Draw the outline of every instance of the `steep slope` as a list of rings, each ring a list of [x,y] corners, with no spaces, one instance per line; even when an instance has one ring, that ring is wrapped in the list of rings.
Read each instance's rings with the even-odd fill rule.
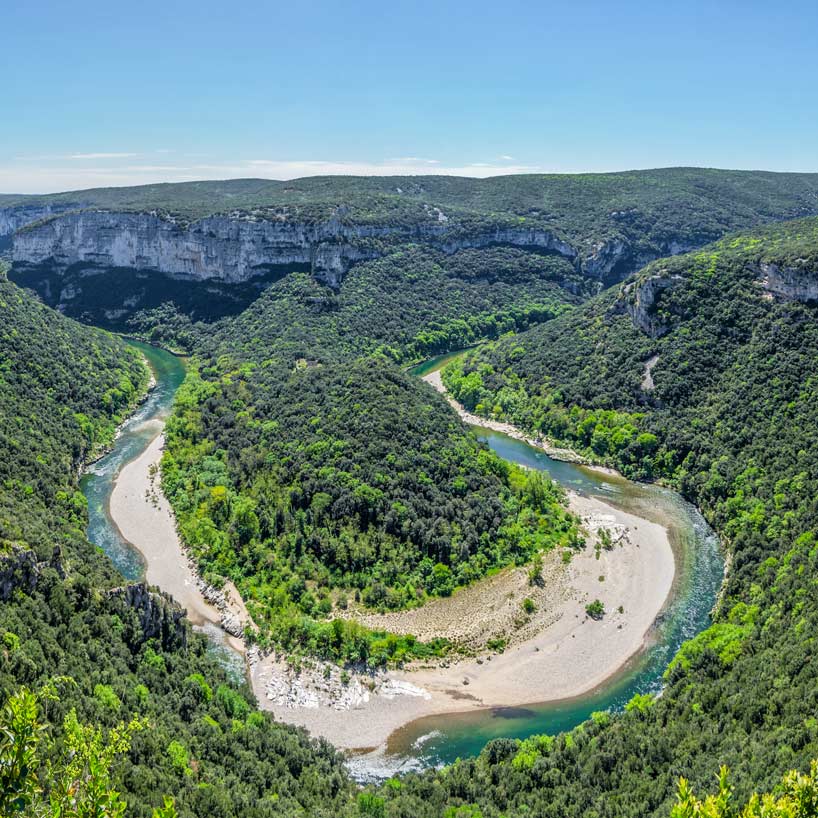
[[[204,639],[191,633],[177,605],[139,584],[125,586],[108,561],[84,537],[86,518],[83,495],[77,490],[77,468],[96,446],[110,440],[115,424],[147,383],[147,371],[137,356],[119,340],[58,316],[7,281],[0,282],[0,450],[4,453],[0,467],[0,701],[24,684],[35,689],[53,677],[70,676],[74,683],[60,682],[60,701],[47,702],[47,726],[60,751],[63,718],[74,708],[79,719],[105,730],[138,714],[148,719],[148,728],[138,733],[127,756],[113,769],[114,785],[125,794],[130,816],[148,816],[166,793],[175,796],[179,816],[225,816],[338,815],[352,792],[338,756],[329,746],[311,742],[303,732],[276,725],[253,709],[247,692],[229,679],[217,660],[207,655]],[[3,754],[2,776],[10,771]],[[7,749],[5,732],[0,747]]]
[[[57,535],[78,543],[84,539],[80,530],[84,513],[84,499],[75,486],[78,467],[112,441],[116,425],[147,386],[148,372],[138,355],[102,331],[87,329],[60,317],[6,280],[0,269],[0,435],[2,500],[0,504],[0,550],[19,542],[37,549],[41,557],[50,556]],[[71,523],[61,531],[52,524],[54,519]]]
[[[261,641],[342,660],[364,659],[375,665],[427,650],[417,643],[387,644],[335,619],[352,596],[366,606],[394,609],[417,604],[479,578],[493,568],[527,561],[538,551],[574,541],[574,522],[563,510],[560,490],[510,467],[479,445],[440,397],[394,364],[398,361],[554,315],[562,308],[559,287],[547,279],[571,273],[556,259],[505,249],[493,250],[489,270],[498,280],[468,281],[481,271],[469,260],[414,248],[355,268],[336,294],[305,274],[293,274],[271,286],[249,310],[198,338],[195,370],[189,376],[167,430],[167,452],[163,463],[164,485],[180,521],[181,532],[207,575],[231,578],[242,591],[262,629]],[[324,636],[337,627],[333,641]]]
[[[443,253],[501,245],[546,251],[568,258],[585,278],[600,285],[616,282],[651,259],[698,247],[730,230],[772,220],[812,214],[818,210],[818,176],[806,174],[777,174],[682,168],[624,173],[567,176],[537,175],[476,180],[451,177],[325,177],[285,181],[239,180],[85,191],[44,197],[0,197],[0,236],[19,229],[14,241],[15,280],[37,289],[49,304],[96,323],[119,321],[137,308],[150,308],[174,299],[183,311],[206,319],[225,313],[237,313],[261,287],[292,269],[308,270],[335,289],[352,264],[381,257],[407,243],[421,242]],[[116,298],[106,285],[116,280]]]
[[[420,815],[437,815],[445,803],[476,802],[486,815],[522,814],[526,807],[539,815],[645,816],[666,814],[680,773],[707,789],[715,767],[726,762],[735,772],[736,791],[742,799],[754,788],[771,789],[787,768],[805,769],[818,752],[818,705],[813,638],[818,619],[816,587],[818,512],[818,305],[811,299],[818,260],[818,221],[811,218],[729,237],[696,253],[655,262],[619,288],[550,323],[480,349],[446,371],[444,378],[456,395],[476,407],[578,447],[636,476],[661,476],[696,502],[722,534],[733,562],[714,624],[682,649],[666,673],[667,687],[659,700],[636,700],[622,717],[600,716],[569,736],[523,743],[495,742],[477,760],[459,763],[442,778],[413,780],[397,799]]]
[[[74,481],[78,459],[107,434],[144,380],[119,343],[54,315],[8,283],[2,283],[3,453],[4,552],[0,558],[0,693],[65,672],[79,682],[49,714],[54,725],[72,705],[81,717],[108,726],[137,712],[149,713],[153,730],[139,735],[116,777],[137,815],[147,815],[165,792],[176,794],[182,815],[386,815],[505,814],[635,816],[667,814],[680,773],[706,791],[720,762],[731,765],[739,803],[754,789],[771,790],[791,766],[804,770],[818,753],[818,688],[812,653],[818,614],[816,591],[818,325],[815,300],[818,220],[806,219],[733,236],[695,253],[654,262],[622,286],[542,325],[482,348],[445,373],[448,385],[467,404],[569,443],[636,476],[662,477],[698,503],[724,536],[733,558],[728,586],[712,627],[680,651],[661,699],[636,698],[623,716],[600,715],[565,737],[493,742],[480,757],[356,795],[333,750],[259,716],[186,627],[176,607],[145,589],[114,591],[120,580],[81,535],[84,514]],[[405,266],[398,254],[356,266],[335,293],[303,272],[281,278],[248,312],[196,337],[199,375],[192,377],[177,415],[166,478],[205,505],[180,509],[183,523],[200,522],[215,547],[210,568],[249,576],[285,565],[293,575],[286,594],[320,617],[322,603],[350,581],[343,564],[366,524],[377,546],[386,543],[398,485],[380,485],[374,462],[430,465],[422,440],[436,440],[451,481],[435,474],[433,494],[413,468],[393,470],[420,481],[407,487],[418,520],[443,505],[443,528],[433,523],[427,544],[400,530],[401,548],[366,549],[359,561],[367,578],[378,576],[385,595],[406,592],[377,559],[420,547],[458,546],[450,520],[469,519],[471,491],[484,502],[542,503],[549,536],[561,521],[546,486],[520,487],[518,475],[500,472],[444,414],[445,409],[393,364],[460,341],[527,325],[522,303],[545,311],[562,268],[543,268],[524,250],[489,265],[506,272],[492,286],[470,289],[461,270],[454,286],[438,288],[450,273],[436,251],[425,248]],[[290,541],[280,552],[258,536],[266,526]],[[326,596],[298,582],[318,567]],[[438,306],[440,342],[423,340]],[[477,304],[491,329],[467,326]],[[405,276],[393,290],[383,286],[394,270]],[[31,457],[27,439],[54,457]],[[316,649],[332,633],[311,630]],[[398,563],[394,576],[406,576],[416,567]],[[375,280],[389,298],[370,299]],[[381,423],[401,431],[385,441]],[[253,503],[276,510],[266,521]],[[400,647],[384,639],[375,652]]]

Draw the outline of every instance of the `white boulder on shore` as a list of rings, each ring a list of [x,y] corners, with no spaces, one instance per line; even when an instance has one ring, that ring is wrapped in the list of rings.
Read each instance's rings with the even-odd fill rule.
[[[270,676],[265,685],[266,698],[274,706],[289,709],[303,709],[330,708],[340,712],[360,708],[369,703],[372,697],[379,696],[389,700],[404,696],[428,700],[432,697],[428,691],[407,681],[394,678],[384,673],[371,675],[343,673],[337,666],[327,663],[318,663],[308,669],[297,670],[281,662],[270,665]]]

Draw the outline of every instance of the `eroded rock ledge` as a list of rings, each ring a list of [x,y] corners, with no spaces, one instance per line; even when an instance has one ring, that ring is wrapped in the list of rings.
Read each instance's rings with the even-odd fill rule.
[[[314,223],[260,218],[241,213],[208,217],[188,225],[159,214],[100,211],[80,211],[36,222],[14,235],[13,260],[16,266],[48,265],[60,272],[79,264],[94,268],[128,268],[161,272],[170,276],[198,280],[217,279],[231,283],[247,282],[280,265],[309,265],[315,277],[336,289],[342,277],[352,264],[381,256],[396,242],[418,241],[428,243],[447,253],[497,244],[536,248],[574,258],[577,252],[554,233],[538,228],[497,226],[473,231],[437,218],[405,225],[350,224],[337,217]]]

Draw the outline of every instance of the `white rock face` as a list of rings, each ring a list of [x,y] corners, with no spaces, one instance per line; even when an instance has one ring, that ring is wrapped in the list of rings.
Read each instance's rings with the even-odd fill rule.
[[[805,302],[813,302],[818,301],[818,271],[808,271],[785,267],[770,263],[760,264],[762,276],[761,283],[765,290],[777,297]]]
[[[56,214],[81,207],[81,203],[68,203],[64,204],[20,206],[16,207],[0,208],[0,237],[8,236],[29,224]]]
[[[15,235],[13,254],[15,265],[50,265],[60,270],[79,264],[152,270],[178,277],[200,280],[215,278],[229,282],[246,282],[275,265],[309,264],[315,275],[335,287],[353,262],[380,257],[385,251],[385,240],[421,241],[448,253],[467,248],[477,248],[497,243],[551,250],[573,259],[575,250],[546,230],[529,228],[496,228],[470,234],[435,215],[428,221],[407,225],[347,224],[336,218],[314,223],[226,215],[208,217],[187,226],[155,214],[96,211],[73,212],[29,227]]]
[[[656,311],[655,307],[660,294],[666,290],[673,289],[683,284],[684,280],[681,276],[670,276],[652,275],[631,284],[626,285],[624,293],[626,300],[625,305],[635,327],[653,338],[658,338],[666,334],[671,326]]]
[[[607,277],[619,261],[623,259],[629,252],[629,246],[620,238],[594,244],[590,254],[584,259],[583,269],[587,275],[603,280]]]
[[[695,249],[699,245],[674,240],[660,243],[653,249],[636,250],[628,241],[621,237],[616,237],[603,242],[598,242],[591,246],[591,250],[582,260],[582,270],[585,275],[607,283],[621,279],[626,272],[637,270],[654,260],[660,257],[678,255]],[[618,264],[624,269],[619,269],[619,275],[611,276]]]
[[[572,260],[586,276],[608,283],[662,255],[672,255],[692,249],[686,244],[674,241],[656,249],[638,251],[622,235],[588,245],[582,253],[546,228],[500,224],[468,227],[436,207],[426,205],[425,218],[402,224],[352,223],[337,216],[312,222],[237,212],[211,216],[189,224],[155,213],[79,210],[80,204],[0,209],[0,236],[14,234],[13,261],[20,266],[48,265],[59,273],[75,265],[103,268],[117,267],[160,272],[176,278],[201,280],[216,279],[230,283],[246,282],[279,265],[308,265],[315,276],[336,288],[352,263],[384,256],[391,246],[403,242],[421,242],[449,254],[465,249],[475,249],[495,244],[552,251]]]
[[[403,679],[398,679],[382,671],[371,674],[354,672],[344,673],[337,666],[327,663],[317,662],[313,666],[296,671],[282,662],[270,664],[270,676],[265,685],[266,697],[276,707],[291,709],[306,709],[326,708],[345,711],[359,708],[368,703],[372,697],[380,696],[388,700],[406,696],[428,700],[432,697],[429,691]]]

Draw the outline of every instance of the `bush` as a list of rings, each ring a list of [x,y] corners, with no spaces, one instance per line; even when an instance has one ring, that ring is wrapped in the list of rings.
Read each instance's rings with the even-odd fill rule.
[[[591,618],[595,620],[601,620],[605,614],[604,604],[599,599],[595,599],[594,601],[585,606],[586,614]]]

